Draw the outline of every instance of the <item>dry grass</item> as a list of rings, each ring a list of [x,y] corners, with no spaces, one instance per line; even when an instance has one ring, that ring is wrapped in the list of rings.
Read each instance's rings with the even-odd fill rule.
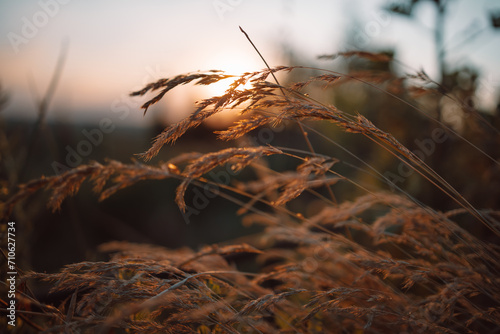
[[[56,306],[40,303],[23,285],[19,290],[26,317],[48,332],[76,332],[229,333],[495,333],[500,327],[500,249],[497,244],[474,235],[457,223],[456,217],[483,224],[498,241],[500,213],[476,208],[421,159],[390,134],[380,129],[362,115],[352,115],[303,94],[301,90],[311,84],[340,85],[348,81],[360,81],[369,86],[386,85],[382,93],[397,97],[390,89],[396,84],[402,90],[407,79],[421,78],[427,84],[421,87],[409,86],[409,91],[422,95],[435,90],[425,73],[393,79],[373,72],[354,76],[328,71],[307,81],[286,86],[267,81],[273,73],[296,71],[302,67],[278,67],[233,77],[217,71],[182,75],[152,83],[132,95],[156,94],[143,105],[145,111],[176,86],[191,83],[205,85],[229,78],[235,79],[224,95],[203,100],[187,118],[166,128],[140,157],[147,161],[155,157],[164,145],[176,142],[187,131],[224,109],[239,109],[242,116],[234,125],[218,133],[221,140],[236,140],[264,126],[299,124],[314,133],[309,121],[330,122],[343,131],[363,136],[396,157],[456,202],[457,210],[442,213],[421,203],[399,188],[393,193],[345,176],[334,170],[340,161],[335,157],[289,147],[257,146],[236,147],[206,154],[187,154],[155,166],[138,163],[128,164],[112,161],[81,166],[58,176],[47,177],[24,184],[4,206],[4,218],[19,201],[42,189],[51,190],[49,206],[55,210],[66,197],[75,194],[85,179],[91,180],[101,200],[123,188],[145,179],[176,178],[180,180],[176,200],[181,210],[186,210],[184,196],[190,184],[198,186],[213,184],[203,176],[217,167],[229,164],[234,172],[246,167],[255,169],[256,179],[227,185],[218,184],[225,197],[240,203],[244,224],[262,224],[266,230],[254,245],[212,246],[197,252],[187,249],[173,250],[127,243],[103,244],[101,251],[113,253],[109,261],[70,264],[56,274],[29,273],[23,276],[24,283],[34,280],[51,282],[52,292],[65,295]],[[324,197],[321,190],[333,195],[332,188],[340,181],[366,193],[352,201],[341,196]],[[286,171],[271,169],[264,159],[271,155],[296,160],[296,167]],[[293,202],[305,193],[319,204],[316,211],[307,213],[296,210]],[[254,257],[259,270],[251,273],[240,272],[235,265],[243,255]],[[391,61],[387,56],[362,52],[334,55],[347,57],[356,56],[379,62]],[[380,172],[360,159],[363,168],[375,178],[391,184]],[[247,197],[248,203],[236,198]],[[251,82],[251,89],[242,88]]]

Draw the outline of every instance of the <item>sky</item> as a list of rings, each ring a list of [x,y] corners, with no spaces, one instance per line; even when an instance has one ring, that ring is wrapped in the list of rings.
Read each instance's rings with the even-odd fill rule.
[[[199,70],[219,69],[234,73],[263,69],[263,64],[237,26],[243,27],[272,66],[281,65],[285,60],[282,46],[292,49],[303,63],[297,65],[332,66],[316,59],[318,55],[350,50],[389,47],[396,49],[396,58],[415,70],[422,69],[438,80],[433,39],[435,8],[429,0],[416,7],[416,16],[412,19],[380,10],[389,0],[187,0],[183,1],[163,0],[129,1],[125,0],[92,1],[60,0],[16,1],[0,0],[0,85],[9,95],[10,103],[2,113],[5,118],[32,118],[36,116],[36,104],[47,88],[63,45],[67,45],[67,56],[60,82],[50,108],[48,118],[71,122],[94,121],[111,114],[125,111],[124,124],[146,124],[139,107],[139,100],[128,97],[128,93],[156,79]],[[475,1],[455,0],[450,2],[445,29],[445,40],[450,50],[446,61],[453,65],[470,64],[482,73],[480,91],[486,104],[495,102],[500,86],[500,28],[495,31],[489,27],[489,11],[500,9],[500,2],[491,0]],[[193,98],[191,90],[182,88],[168,98],[168,105],[180,106]],[[468,33],[482,31],[472,40],[462,44]],[[163,112],[162,108],[156,108],[149,120],[156,118],[155,113]],[[217,91],[206,91],[208,95]]]

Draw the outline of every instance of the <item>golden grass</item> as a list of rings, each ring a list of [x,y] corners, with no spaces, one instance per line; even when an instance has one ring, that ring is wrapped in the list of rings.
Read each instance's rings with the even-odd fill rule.
[[[355,77],[327,71],[307,81],[284,86],[267,80],[273,73],[296,71],[302,68],[282,66],[233,77],[218,71],[180,75],[170,79],[161,79],[132,94],[141,95],[159,91],[143,105],[145,111],[177,86],[189,83],[207,85],[229,77],[235,79],[224,95],[197,102],[196,110],[183,120],[166,128],[140,157],[147,161],[155,157],[164,145],[175,142],[190,129],[224,109],[241,109],[241,118],[217,136],[223,140],[235,140],[266,126],[301,124],[306,121],[330,122],[343,131],[363,136],[399,159],[456,202],[458,208],[448,212],[439,212],[417,201],[397,187],[395,194],[385,189],[373,189],[357,180],[342,175],[334,169],[340,161],[335,157],[289,147],[259,146],[236,147],[206,154],[186,154],[155,166],[138,163],[128,164],[112,161],[81,166],[57,176],[47,177],[27,183],[4,205],[4,218],[15,204],[42,188],[50,190],[49,206],[55,210],[66,197],[75,194],[86,178],[92,181],[101,200],[141,180],[175,178],[180,180],[176,201],[181,210],[186,210],[184,196],[190,184],[200,186],[214,183],[203,177],[215,168],[230,164],[233,171],[253,167],[258,178],[231,184],[216,184],[227,198],[241,204],[244,224],[262,224],[266,230],[255,245],[210,246],[197,252],[187,249],[176,250],[126,243],[104,244],[101,250],[114,253],[108,262],[85,262],[68,265],[56,274],[32,273],[24,275],[23,280],[42,280],[52,283],[52,292],[67,294],[59,305],[43,305],[26,290],[20,291],[24,304],[35,310],[25,314],[49,332],[102,332],[206,333],[492,333],[500,328],[500,250],[498,245],[475,236],[455,222],[457,215],[483,224],[495,238],[499,236],[498,212],[477,209],[421,159],[390,134],[377,127],[363,115],[352,115],[301,93],[301,89],[314,82],[337,86],[353,79],[371,85],[386,83],[389,78],[372,73]],[[323,197],[317,189],[330,188],[340,182],[350,184],[366,193],[352,200]],[[291,203],[305,193],[321,203],[313,213],[295,212]],[[286,171],[272,170],[263,159],[271,155],[296,160],[296,167]],[[239,271],[234,264],[243,255],[254,256],[258,271],[250,273]],[[386,55],[356,52],[336,55],[364,57],[372,61],[391,61]],[[368,165],[368,172],[389,184],[389,180]],[[432,88],[411,86],[411,91],[421,94]],[[245,196],[249,202],[242,202],[232,195]],[[395,80],[402,88],[406,77]],[[242,88],[248,81],[253,88]]]

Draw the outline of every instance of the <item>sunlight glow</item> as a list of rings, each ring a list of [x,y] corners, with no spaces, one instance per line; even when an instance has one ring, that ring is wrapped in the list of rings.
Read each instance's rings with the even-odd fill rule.
[[[226,127],[235,120],[238,116],[240,112],[241,108],[245,107],[246,103],[243,103],[235,109],[227,109],[209,118],[206,122],[210,127],[215,128],[222,128]],[[206,86],[207,93],[207,97],[220,96],[224,95],[234,81],[238,77],[234,77],[222,80],[215,83]],[[238,87],[238,90],[242,90],[251,88],[251,83],[247,82],[245,85]],[[241,71],[239,72],[227,72],[227,74],[238,76],[245,72]]]
[[[235,77],[225,79],[209,85],[204,90],[206,93],[205,98],[224,95],[234,81],[239,76],[246,72],[250,72],[262,69],[263,67],[257,60],[256,58],[248,57],[242,58],[240,54],[237,56],[229,54],[225,54],[225,56],[219,56],[211,63],[211,67],[225,72],[223,73],[229,75],[234,75]],[[242,107],[244,108],[246,104],[242,104],[236,110],[226,110],[209,118],[206,123],[210,126],[216,128],[222,128],[227,126],[237,118]],[[253,86],[248,82],[243,86],[239,86],[239,90],[249,89]]]
[[[254,71],[260,69],[262,66],[251,61],[247,61],[246,59],[236,58],[227,56],[222,59],[216,59],[218,60],[213,62],[221,65],[216,69],[224,71],[224,74],[232,75],[236,77],[222,80],[218,82],[207,86],[207,93],[211,96],[220,96],[224,94],[229,87],[237,78],[239,76],[246,72]],[[246,83],[245,85],[238,88],[240,90],[252,88],[250,83]]]

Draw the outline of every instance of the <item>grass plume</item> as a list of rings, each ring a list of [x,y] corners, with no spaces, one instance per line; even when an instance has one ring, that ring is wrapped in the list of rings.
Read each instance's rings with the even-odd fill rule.
[[[144,113],[178,86],[188,84],[209,85],[224,79],[233,80],[224,94],[199,101],[193,114],[161,131],[147,151],[139,155],[145,162],[154,158],[164,145],[176,142],[189,130],[215,114],[228,109],[239,109],[241,117],[226,129],[217,132],[220,140],[242,142],[251,133],[265,126],[300,126],[301,131],[326,123],[339,131],[364,138],[402,163],[456,203],[454,210],[439,211],[420,202],[399,187],[390,188],[392,181],[360,157],[358,169],[384,184],[378,188],[362,179],[344,175],[340,167],[352,166],[333,154],[320,154],[311,149],[265,145],[245,145],[208,153],[185,153],[167,162],[154,165],[136,162],[127,164],[111,160],[103,164],[96,162],[81,166],[57,176],[46,177],[24,184],[2,208],[6,218],[15,204],[41,189],[51,190],[48,206],[56,210],[65,198],[75,194],[86,179],[92,182],[100,201],[142,180],[173,178],[180,180],[175,200],[181,210],[187,209],[184,197],[190,186],[202,187],[212,183],[203,175],[228,164],[233,171],[251,169],[256,178],[218,185],[224,197],[241,204],[244,224],[260,224],[264,231],[254,244],[212,245],[198,251],[187,249],[174,250],[124,242],[107,243],[100,250],[111,255],[108,261],[74,263],[55,273],[26,273],[22,282],[33,280],[51,282],[51,293],[60,295],[59,304],[40,303],[25,288],[18,289],[26,308],[26,317],[48,332],[102,332],[203,333],[394,333],[492,333],[500,328],[500,249],[498,245],[500,212],[477,208],[428,164],[393,135],[379,127],[366,116],[347,112],[302,93],[310,85],[338,86],[354,80],[376,88],[378,92],[393,98],[390,88],[396,81],[402,90],[410,76],[395,78],[386,74],[366,73],[355,76],[326,70],[306,81],[285,85],[267,80],[278,72],[291,73],[305,68],[281,66],[235,76],[216,71],[189,73],[151,83],[131,95],[153,95],[143,105]],[[320,190],[340,185],[348,185],[364,194],[348,199],[337,193],[331,199]],[[365,52],[345,52],[332,57],[359,57],[374,62],[392,62],[389,56]],[[481,224],[491,232],[491,239],[476,235],[462,225],[461,220]],[[288,169],[273,168],[265,161],[271,157],[294,162]],[[239,260],[250,256],[257,269],[253,272],[238,271]],[[316,205],[314,210],[306,211],[296,202],[304,198]],[[330,144],[335,142],[328,132],[318,137]],[[418,90],[412,84],[407,86],[410,95]],[[431,89],[426,86],[418,87],[420,94]],[[427,81],[423,72],[414,75]],[[304,140],[317,133],[310,130]],[[482,151],[488,160],[496,159]]]

